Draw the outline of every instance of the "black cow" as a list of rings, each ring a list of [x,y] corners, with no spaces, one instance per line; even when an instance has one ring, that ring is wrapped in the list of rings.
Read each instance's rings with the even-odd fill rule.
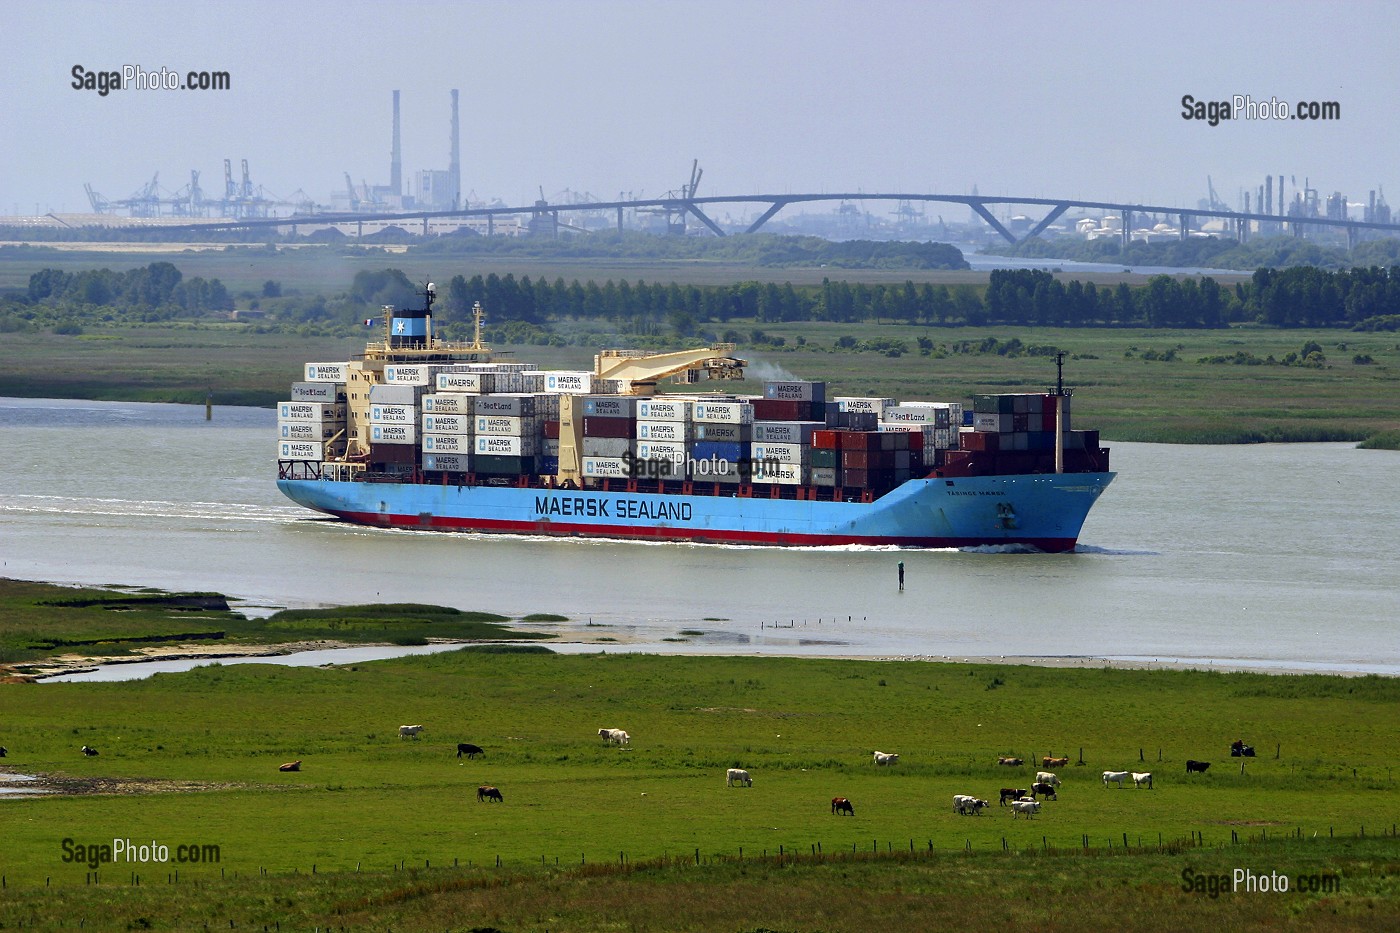
[[[1188,774],[1193,772],[1200,773],[1205,773],[1210,766],[1210,762],[1192,760],[1188,759],[1186,762],[1186,771]]]
[[[1005,806],[1008,799],[1013,801],[1018,799],[1027,795],[1026,789],[1004,788],[1000,788],[1000,805]]]
[[[503,797],[499,789],[493,786],[479,786],[477,793],[478,802],[489,800],[493,800],[497,802],[503,802]]]
[[[831,812],[835,814],[844,812],[854,817],[854,812],[853,805],[849,799],[842,797],[834,797],[831,802]]]
[[[1244,744],[1242,740],[1236,740],[1231,746],[1231,757],[1255,757],[1255,750],[1253,746]]]
[[[1032,797],[1038,796],[1047,797],[1053,800],[1057,800],[1057,795],[1055,786],[1051,784],[1042,782],[1037,782],[1032,785],[1031,792]]]
[[[81,747],[82,754],[88,757],[97,756],[99,753],[97,749],[84,745]]]
[[[480,754],[484,754],[484,750],[478,746],[470,743],[459,743],[457,746],[457,757],[461,759],[464,755],[471,760]]]
[[[0,758],[3,758],[7,756],[7,750],[4,746],[0,746]]]

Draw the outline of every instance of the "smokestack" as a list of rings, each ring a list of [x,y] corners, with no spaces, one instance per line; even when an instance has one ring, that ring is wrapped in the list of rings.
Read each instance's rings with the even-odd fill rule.
[[[393,194],[396,198],[402,195],[400,123],[400,91],[395,89],[392,93],[393,104],[392,141],[390,184]]]
[[[458,100],[459,96],[459,89],[451,89],[451,123],[450,158],[448,171],[452,210],[459,209],[461,177],[460,153],[459,114]]]
[[[1267,214],[1272,214],[1273,180],[1273,176],[1269,174],[1266,178],[1265,196],[1262,213]],[[1280,202],[1281,204],[1282,193],[1280,191]]]
[[[1280,173],[1279,180],[1279,215],[1284,217],[1287,213],[1284,192],[1284,176]]]

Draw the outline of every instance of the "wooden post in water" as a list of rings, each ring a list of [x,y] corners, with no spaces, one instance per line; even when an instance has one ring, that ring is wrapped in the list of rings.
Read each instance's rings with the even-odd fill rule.
[[[206,421],[212,421],[212,392],[208,392],[206,395]]]

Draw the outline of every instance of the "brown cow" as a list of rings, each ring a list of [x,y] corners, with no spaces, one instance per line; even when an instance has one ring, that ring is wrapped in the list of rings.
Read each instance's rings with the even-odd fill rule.
[[[299,772],[301,769],[301,760],[291,762],[283,764],[279,766],[279,772]]]
[[[499,789],[493,786],[484,786],[478,786],[477,795],[478,802],[489,800],[493,800],[497,802],[503,802],[503,797]]]
[[[844,813],[854,816],[854,811],[852,803],[848,798],[842,797],[833,797],[831,803],[831,812],[834,814],[845,812]]]
[[[1027,795],[1026,789],[1006,788],[1000,788],[1000,805],[1005,806],[1008,799],[1014,801]]]
[[[1051,768],[1055,768],[1068,766],[1070,760],[1068,756],[1056,758],[1047,756],[1042,758],[1042,766],[1047,769]]]

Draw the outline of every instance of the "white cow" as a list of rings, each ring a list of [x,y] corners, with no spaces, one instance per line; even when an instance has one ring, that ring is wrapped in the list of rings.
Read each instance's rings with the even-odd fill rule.
[[[630,735],[625,731],[621,729],[603,728],[598,731],[599,736],[602,738],[605,744],[611,744],[622,745],[627,744],[630,740]]]
[[[1137,773],[1135,772],[1130,774],[1136,787],[1141,787],[1144,783],[1149,789],[1153,789],[1152,778],[1152,773]]]
[[[1028,819],[1033,817],[1039,810],[1041,805],[1039,801],[1022,799],[1012,802],[1013,820],[1020,814],[1024,813]]]
[[[885,753],[878,751],[873,751],[874,763],[879,766],[893,765],[898,762],[900,756],[896,753]]]
[[[1035,783],[1042,783],[1054,786],[1058,786],[1062,783],[1055,774],[1050,772],[1041,771],[1037,773]]]
[[[1106,771],[1101,775],[1105,789],[1110,782],[1116,783],[1121,790],[1124,781],[1128,778],[1130,772],[1126,771],[1112,772],[1114,771]]]
[[[407,737],[417,738],[418,734],[423,730],[424,726],[419,723],[414,725],[401,725],[399,729],[400,738]]]
[[[727,770],[726,785],[731,786],[740,785],[748,787],[752,787],[752,778],[747,770],[735,768],[731,768]]]
[[[988,806],[988,802],[969,795],[954,795],[953,802],[954,813],[980,815],[981,810]]]

